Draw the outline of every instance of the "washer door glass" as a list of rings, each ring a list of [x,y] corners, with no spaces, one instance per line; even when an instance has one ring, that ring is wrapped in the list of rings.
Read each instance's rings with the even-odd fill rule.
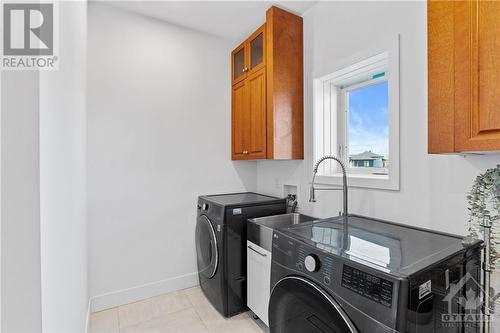
[[[198,272],[203,278],[210,279],[215,275],[218,263],[218,255],[216,235],[212,223],[205,214],[198,217],[196,229],[196,240],[197,254]]]
[[[312,282],[300,277],[286,277],[278,282],[272,292],[269,305],[269,321],[270,333],[302,333],[306,332],[311,333],[356,333],[357,331],[355,327],[337,302],[322,289]]]

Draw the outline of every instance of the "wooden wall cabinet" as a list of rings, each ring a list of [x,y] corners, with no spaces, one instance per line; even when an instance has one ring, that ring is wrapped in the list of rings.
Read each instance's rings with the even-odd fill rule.
[[[428,147],[429,153],[451,153],[500,151],[500,2],[475,0],[461,1],[445,1],[429,0],[428,5]]]
[[[232,160],[273,159],[303,159],[303,41],[302,18],[293,14],[273,6],[266,12],[266,23],[235,49],[231,54],[232,72]]]
[[[232,160],[251,159],[266,159],[266,79],[265,56],[265,25],[263,25],[245,41],[232,52]]]

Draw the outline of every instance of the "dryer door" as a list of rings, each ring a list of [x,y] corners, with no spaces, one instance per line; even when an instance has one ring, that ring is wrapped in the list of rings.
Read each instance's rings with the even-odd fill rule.
[[[269,321],[270,333],[302,333],[306,332],[311,333],[357,333],[357,329],[337,302],[322,289],[314,283],[304,278],[291,276],[284,278],[278,282],[272,291],[269,306]]]
[[[200,215],[197,220],[196,233],[196,244],[197,256],[198,274],[206,279],[210,279],[216,274],[219,259],[218,252],[216,234],[213,225],[207,216],[203,215]]]

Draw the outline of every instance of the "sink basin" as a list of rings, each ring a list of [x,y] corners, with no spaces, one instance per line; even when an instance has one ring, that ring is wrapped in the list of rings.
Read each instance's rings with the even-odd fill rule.
[[[272,240],[273,230],[310,221],[318,220],[317,218],[297,213],[290,213],[286,214],[283,214],[249,219],[247,225],[247,239],[252,242],[271,252],[272,248]]]
[[[250,219],[249,221],[271,229],[277,229],[291,225],[295,225],[301,223],[316,220],[318,219],[313,217],[297,213],[290,213],[288,214],[283,214],[271,216]]]

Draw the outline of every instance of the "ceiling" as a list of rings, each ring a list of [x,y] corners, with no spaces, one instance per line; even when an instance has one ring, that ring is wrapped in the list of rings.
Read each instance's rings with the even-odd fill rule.
[[[114,6],[192,29],[204,32],[237,42],[243,39],[265,22],[265,11],[273,4],[300,15],[318,2],[316,1],[277,1],[273,2],[269,1],[115,1],[106,2]]]

